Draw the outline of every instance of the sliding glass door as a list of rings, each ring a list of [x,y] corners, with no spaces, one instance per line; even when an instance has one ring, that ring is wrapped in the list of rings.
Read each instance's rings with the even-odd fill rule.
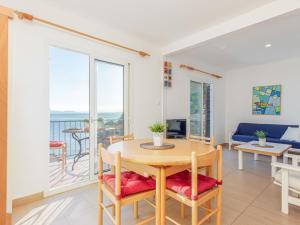
[[[123,64],[116,63],[98,60],[95,61],[96,83],[96,106],[95,119],[96,141],[97,145],[101,142],[106,148],[109,144],[109,136],[120,136],[124,135],[127,131],[127,124],[128,112],[127,108],[128,102],[127,89],[127,66]],[[97,164],[98,166],[98,157],[99,155],[98,150],[96,147],[95,156],[95,174],[98,173]],[[107,166],[104,170],[108,169]]]
[[[128,132],[128,64],[124,63],[116,62],[112,60],[101,60],[94,56],[67,49],[56,47],[49,47],[49,67],[50,85],[49,89],[50,103],[50,124],[49,147],[48,155],[49,159],[49,190],[66,187],[69,189],[90,182],[96,178],[98,161],[98,144],[102,143],[106,148],[109,144],[109,136],[116,135],[123,135]]]
[[[50,85],[49,89],[50,105],[50,129],[49,152],[49,190],[72,185],[89,180],[90,168],[90,143],[89,139],[90,135],[89,123],[90,111],[89,96],[90,56],[79,52],[56,47],[49,47],[49,71]]]
[[[190,81],[190,105],[189,109],[190,113],[189,118],[189,131],[190,135],[202,136],[209,137],[211,136],[211,84],[207,83],[198,82],[192,81]]]

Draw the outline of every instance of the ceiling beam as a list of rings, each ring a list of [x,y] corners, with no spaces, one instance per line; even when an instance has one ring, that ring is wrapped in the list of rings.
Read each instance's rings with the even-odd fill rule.
[[[163,55],[171,55],[186,49],[192,48],[204,42],[217,37],[236,31],[241,29],[264,21],[293,11],[299,9],[300,9],[300,0],[278,0],[273,2],[256,9],[249,12],[233,18],[217,25],[213,26],[191,35],[164,46],[162,51]]]

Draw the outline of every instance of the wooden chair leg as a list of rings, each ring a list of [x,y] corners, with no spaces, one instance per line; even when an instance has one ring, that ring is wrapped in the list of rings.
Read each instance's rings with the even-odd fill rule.
[[[133,205],[134,213],[134,218],[137,219],[139,218],[138,209],[138,201],[135,201]]]
[[[115,217],[115,206],[112,206],[112,216]],[[115,166],[111,166],[111,173],[114,174],[115,174]]]
[[[193,201],[192,206],[192,225],[198,225],[198,209],[197,202],[195,201]]]
[[[98,191],[98,199],[99,197],[98,202],[99,200],[98,207],[99,207],[98,214],[99,214],[98,217],[98,225],[103,225],[103,209],[101,205],[103,202],[103,193],[101,188],[101,184],[99,184]]]
[[[214,167],[211,166],[207,167],[206,171],[206,175],[210,177],[213,177],[213,168]],[[210,200],[205,203],[206,207],[206,208],[211,210],[212,208],[211,200]],[[211,212],[207,211],[206,210],[205,215],[207,215]],[[211,218],[210,218],[206,221],[210,222],[211,220]]]
[[[115,217],[116,213],[115,206],[114,204],[111,208],[112,208],[112,216]]]
[[[67,147],[68,146],[64,145],[64,159],[65,167],[67,164]]]
[[[64,144],[62,147],[62,170],[64,171],[66,164],[66,147]]]
[[[207,209],[212,209],[212,207],[211,200],[207,201],[205,204]],[[210,213],[211,212],[207,211],[205,213],[206,215]],[[206,221],[210,222],[211,221],[211,217]]]
[[[121,204],[119,200],[117,200],[115,204],[115,220],[116,224],[114,225],[121,225]]]
[[[181,218],[184,219],[185,217],[185,206],[182,202],[181,204],[180,210],[181,212]]]
[[[219,187],[219,191],[217,197],[217,208],[218,210],[216,214],[216,223],[217,225],[221,225],[221,221],[222,205],[222,187]]]

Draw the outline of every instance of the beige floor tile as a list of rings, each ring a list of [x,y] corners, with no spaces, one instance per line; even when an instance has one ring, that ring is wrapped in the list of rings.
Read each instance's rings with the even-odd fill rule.
[[[13,224],[20,225],[33,225],[56,224],[60,222],[65,221],[65,218],[62,212],[66,204],[64,199],[60,200],[49,203],[45,201],[40,201],[26,205],[27,206],[18,207],[13,210]]]
[[[267,211],[251,206],[235,221],[234,225],[254,225],[258,224],[263,225],[299,225],[299,221],[295,220],[292,218],[286,215],[279,213],[280,212],[274,213],[269,212],[271,211]]]
[[[296,225],[300,225],[300,207],[290,206],[290,215],[285,215],[280,212],[281,197],[280,188],[272,183],[270,175],[271,170],[269,157],[260,156],[258,161],[253,161],[253,154],[244,154],[244,161],[245,169],[241,171],[237,169],[237,151],[234,150],[230,151],[224,150],[223,159],[223,196],[222,225],[229,225]],[[55,196],[23,206],[13,209],[13,224],[22,225],[97,225],[98,214],[97,211],[97,183],[59,195]],[[149,216],[154,215],[154,209],[143,202],[139,202],[140,219],[134,221],[133,214],[133,210],[131,205],[127,206],[122,209],[122,225],[132,225],[141,220]],[[173,200],[167,200],[167,214],[177,220],[183,225],[191,225],[191,211],[189,207],[186,207],[186,215],[185,219],[180,219],[180,207],[179,203]],[[107,216],[104,216],[104,224],[108,225],[112,224]],[[213,218],[209,224],[208,222],[204,225],[212,225],[216,223]],[[204,215],[200,209],[200,218]],[[167,225],[173,224],[167,221]],[[104,202],[108,203],[106,197]],[[155,224],[154,221],[149,224]]]
[[[274,184],[272,184],[268,186],[268,187],[254,202],[252,205],[255,207],[262,209],[271,213],[274,213],[281,214],[281,188]],[[300,207],[289,205],[289,218],[296,220],[300,223]]]

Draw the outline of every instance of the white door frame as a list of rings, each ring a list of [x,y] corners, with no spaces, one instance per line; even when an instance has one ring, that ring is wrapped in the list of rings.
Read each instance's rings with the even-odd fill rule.
[[[130,78],[129,77],[129,73],[130,63],[120,60],[116,60],[108,58],[100,57],[90,57],[90,68],[91,74],[90,76],[94,78],[90,80],[90,130],[91,128],[90,135],[90,180],[96,180],[98,176],[94,173],[95,169],[95,163],[96,159],[95,157],[95,153],[97,149],[97,109],[97,95],[98,91],[97,82],[97,72],[95,66],[96,62],[99,61],[110,63],[123,66],[124,70],[124,94],[123,98],[124,122],[124,134],[129,134],[130,130],[130,119],[129,115],[130,109],[130,103],[129,82]]]
[[[45,59],[47,66],[47,70],[48,78],[50,78],[49,67],[49,47],[55,47],[72,51],[87,55],[89,56],[90,65],[89,66],[89,104],[90,110],[89,114],[90,120],[90,152],[89,157],[90,165],[89,180],[84,181],[56,188],[50,189],[49,179],[47,179],[47,183],[45,184],[44,195],[45,197],[61,193],[67,191],[71,190],[91,184],[97,182],[97,177],[94,172],[95,154],[95,150],[97,146],[97,141],[96,137],[97,127],[95,126],[96,122],[91,122],[96,118],[97,104],[97,95],[95,63],[97,60],[119,64],[124,66],[124,134],[131,132],[133,128],[132,122],[130,117],[132,110],[132,104],[130,100],[132,96],[130,89],[130,83],[132,82],[132,78],[130,74],[130,70],[132,69],[132,64],[130,61],[105,57],[94,52],[81,46],[55,40],[47,40],[45,43]],[[48,161],[49,159],[49,148],[45,151]],[[47,177],[50,174],[49,167],[47,164],[48,169]],[[48,135],[48,141],[50,136]]]
[[[213,124],[214,113],[213,104],[213,97],[214,99],[213,92],[213,84],[214,83],[203,80],[189,79],[188,82],[188,101],[188,105],[187,126],[186,124],[187,131],[187,135],[191,134],[190,133],[190,119],[191,121],[190,114],[190,100],[191,86],[191,82],[193,82],[200,83],[202,86],[202,105],[203,103],[203,84],[205,83],[210,85],[210,136],[212,136],[214,135]],[[203,117],[200,118],[203,120]],[[203,122],[202,120],[202,124],[203,126]],[[203,128],[202,131],[200,132],[203,132]]]

